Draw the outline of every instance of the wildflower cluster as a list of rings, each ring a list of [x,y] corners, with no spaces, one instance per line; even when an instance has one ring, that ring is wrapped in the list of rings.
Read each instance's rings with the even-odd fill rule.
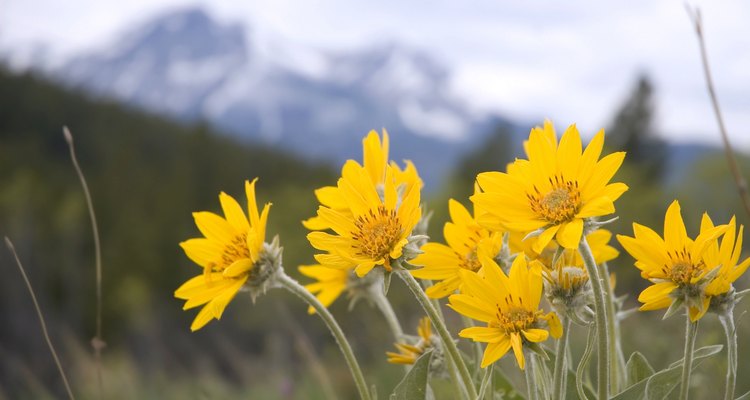
[[[188,257],[203,268],[203,273],[187,281],[174,294],[185,301],[185,309],[203,306],[190,329],[197,330],[219,317],[238,292],[246,289],[253,297],[274,286],[287,289],[308,303],[308,311],[321,317],[337,340],[363,400],[372,396],[347,339],[327,308],[344,293],[354,302],[362,297],[379,309],[392,332],[397,352],[387,352],[388,362],[412,366],[401,385],[418,385],[417,393],[426,393],[427,377],[452,379],[458,398],[479,399],[491,385],[494,364],[512,351],[518,367],[526,373],[528,398],[564,398],[571,362],[567,345],[571,322],[591,330],[589,348],[597,344],[596,388],[589,387],[584,378],[587,362],[582,359],[575,375],[576,390],[581,398],[594,394],[602,399],[642,389],[625,370],[624,356],[619,345],[622,300],[614,295],[614,279],[606,264],[620,255],[609,243],[613,235],[605,227],[627,185],[611,181],[624,160],[625,152],[603,155],[604,131],[597,132],[585,148],[575,124],[567,128],[559,140],[550,121],[532,129],[524,146],[526,157],[510,163],[505,170],[478,173],[470,210],[455,198],[448,201],[450,220],[443,226],[444,243],[430,241],[425,233],[429,217],[422,207],[422,182],[413,163],[406,161],[403,167],[389,159],[389,134],[372,131],[364,138],[362,162],[347,160],[335,185],[315,190],[319,205],[316,215],[304,221],[317,263],[298,267],[302,275],[313,280],[304,287],[284,273],[279,241],[265,242],[269,203],[259,214],[255,196],[255,180],[246,184],[247,214],[231,196],[221,193],[219,197],[224,217],[208,212],[194,213],[195,221],[204,237],[180,243]],[[750,265],[750,259],[741,260],[743,227],[733,218],[725,225],[716,225],[705,213],[696,239],[688,237],[677,200],[666,211],[663,236],[640,224],[633,223],[634,236],[616,235],[622,247],[636,259],[635,265],[652,285],[640,293],[641,311],[668,308],[667,316],[684,309],[688,317],[681,392],[686,399],[697,322],[709,311],[719,314],[726,329],[730,356],[726,398],[731,398],[736,367],[736,340],[732,311],[740,296],[732,286]],[[399,276],[428,316],[419,322],[418,336],[405,335],[387,296],[391,275]],[[448,307],[464,317],[464,327],[456,333],[478,345],[473,365],[486,371],[478,388],[439,307],[447,298]],[[542,343],[556,338],[554,370],[546,363],[550,349]]]

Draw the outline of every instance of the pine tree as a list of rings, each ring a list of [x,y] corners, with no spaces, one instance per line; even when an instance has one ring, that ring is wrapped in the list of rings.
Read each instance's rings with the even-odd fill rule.
[[[654,88],[649,78],[645,75],[640,75],[631,93],[616,113],[612,125],[608,130],[609,143],[616,148],[627,152],[627,162],[641,170],[648,183],[656,183],[661,179],[666,161],[666,145],[664,141],[655,135],[654,124],[655,106],[653,96]]]

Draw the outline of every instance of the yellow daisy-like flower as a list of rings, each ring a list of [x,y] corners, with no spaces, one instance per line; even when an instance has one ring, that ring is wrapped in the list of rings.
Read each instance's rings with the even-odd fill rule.
[[[383,129],[382,142],[377,132],[373,130],[363,139],[363,165],[373,185],[377,188],[382,186],[384,182],[386,166],[390,165],[393,171],[397,187],[403,185],[403,191],[408,192],[415,186],[421,188],[422,182],[413,163],[407,160],[402,170],[397,163],[389,160],[389,134]],[[326,186],[316,190],[315,194],[321,205],[328,207],[344,214],[350,213],[349,208],[338,188],[334,186]],[[332,228],[318,215],[307,220],[303,221],[303,225],[310,230],[324,230]]]
[[[186,300],[183,310],[203,306],[191,326],[192,331],[200,329],[213,319],[220,319],[224,310],[240,289],[248,280],[256,264],[261,259],[265,237],[266,224],[271,203],[266,204],[259,215],[255,195],[256,178],[251,182],[245,181],[249,220],[242,208],[235,199],[223,192],[219,195],[224,217],[208,212],[197,212],[193,214],[197,227],[205,237],[190,239],[179,244],[188,257],[203,268],[203,274],[190,279],[175,291],[175,297]]]
[[[712,267],[721,266],[717,274],[705,288],[705,293],[709,296],[717,296],[728,293],[731,289],[734,282],[742,275],[743,275],[750,265],[750,258],[747,258],[739,264],[739,260],[742,252],[743,234],[744,226],[740,225],[738,233],[736,226],[736,218],[732,217],[723,236],[720,245],[718,241],[712,241],[708,247],[704,256],[704,260],[707,266]],[[702,220],[701,227],[701,231],[709,231],[715,227],[709,216],[704,214]]]
[[[414,364],[419,357],[434,346],[431,327],[431,323],[429,317],[424,317],[420,319],[417,330],[419,338],[418,342],[414,344],[402,343],[396,343],[394,344],[399,352],[386,352],[389,363],[398,364],[410,365]]]
[[[524,240],[524,233],[512,232],[510,236],[509,244],[511,253],[524,252],[530,260],[538,260],[547,267],[551,267],[554,256],[560,246],[554,241],[549,242],[540,254],[534,251],[537,238],[534,237]],[[596,263],[599,264],[613,260],[619,256],[619,251],[609,244],[613,234],[608,230],[604,229],[598,229],[586,235],[586,239],[590,247]],[[567,266],[575,266],[583,268],[584,264],[579,252],[575,249],[564,249],[560,259]]]
[[[562,326],[556,314],[552,312],[545,314],[539,307],[543,289],[541,264],[537,261],[532,261],[530,267],[527,263],[526,256],[522,253],[516,257],[510,269],[509,277],[504,273],[497,263],[484,253],[480,253],[479,257],[483,267],[484,278],[470,271],[462,271],[464,284],[460,294],[455,294],[449,297],[449,306],[459,313],[487,324],[487,327],[470,327],[459,332],[459,336],[487,344],[481,364],[482,369],[499,359],[512,348],[520,368],[525,369],[525,358],[523,352],[523,344],[544,342],[550,334],[557,339],[562,335]]]
[[[305,285],[305,288],[316,296],[323,306],[328,307],[347,289],[347,285],[353,271],[347,268],[333,268],[320,265],[311,265],[309,266],[299,266],[299,272],[306,276],[317,280],[317,282]],[[313,314],[316,312],[311,305],[308,309],[308,314]]]
[[[716,227],[708,223],[702,224],[701,231],[694,241],[688,236],[680,211],[680,204],[675,200],[669,207],[665,216],[663,238],[651,229],[638,223],[633,223],[634,237],[618,235],[618,240],[626,250],[636,259],[635,266],[641,270],[641,276],[655,284],[643,290],[638,299],[644,304],[639,309],[643,311],[667,308],[676,300],[684,301],[688,307],[691,320],[696,321],[702,317],[707,310],[710,299],[700,286],[708,273],[720,265],[715,263],[716,259],[710,259],[707,250],[722,233],[728,229],[726,225]]]
[[[320,206],[318,210],[318,217],[336,233],[334,234],[317,231],[309,233],[307,237],[312,246],[328,253],[315,255],[316,260],[325,266],[341,268],[354,268],[357,275],[362,278],[377,265],[382,265],[387,271],[391,271],[391,261],[401,257],[409,236],[421,217],[420,192],[418,185],[413,186],[400,197],[395,176],[396,171],[390,166],[386,166],[385,175],[382,190],[378,190],[370,178],[368,170],[351,159],[344,166],[337,187],[337,192],[347,207],[348,212],[344,213],[330,207]]]
[[[486,172],[478,175],[477,180],[483,191],[471,197],[472,201],[491,215],[479,221],[492,230],[508,230],[526,233],[540,231],[533,250],[539,254],[554,237],[563,248],[573,249],[578,247],[583,231],[585,219],[611,214],[615,211],[614,202],[628,189],[624,183],[608,183],[622,164],[625,152],[612,153],[599,160],[604,141],[604,130],[596,134],[584,151],[576,125],[571,125],[564,133],[558,145],[556,134],[550,122],[546,121],[543,128],[538,127],[531,130],[529,139],[525,144],[528,160],[519,159],[508,166],[508,172]]]
[[[477,255],[480,249],[494,259],[502,248],[502,233],[498,232],[493,233],[478,224],[475,219],[462,204],[455,200],[449,199],[449,211],[451,218],[451,222],[447,222],[444,227],[444,236],[448,245],[430,242],[420,248],[424,252],[409,262],[414,265],[423,266],[421,269],[410,271],[415,278],[435,280],[440,282],[428,288],[425,293],[432,298],[442,298],[454,293],[459,287],[461,283],[460,269],[478,272],[482,266]]]

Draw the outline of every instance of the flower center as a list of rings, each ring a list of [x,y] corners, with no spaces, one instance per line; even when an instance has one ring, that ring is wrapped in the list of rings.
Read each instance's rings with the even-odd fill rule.
[[[533,312],[522,307],[512,306],[509,310],[504,312],[497,308],[496,317],[497,321],[490,322],[490,327],[497,327],[504,330],[508,334],[521,331],[527,329],[532,326],[536,319],[536,313]],[[506,303],[511,304],[510,295],[506,299]]]
[[[578,211],[581,201],[579,188],[577,181],[566,181],[562,178],[557,176],[554,179],[550,178],[553,189],[543,196],[535,186],[536,193],[527,195],[530,201],[532,210],[538,214],[547,221],[553,224],[557,224],[572,220]]]
[[[383,205],[379,205],[376,210],[370,210],[368,214],[358,217],[355,223],[356,230],[352,237],[357,242],[358,250],[358,255],[367,257],[373,260],[379,260],[387,257],[390,252],[401,236],[402,230],[401,224],[395,210],[389,210]]]
[[[704,268],[704,264],[701,260],[697,265],[690,261],[690,258],[688,250],[684,248],[681,250],[672,252],[668,250],[667,254],[671,262],[662,267],[662,272],[674,282],[678,284],[686,285],[691,283],[692,278],[700,275]]]
[[[674,283],[690,284],[692,278],[700,274],[701,270],[700,266],[697,266],[692,263],[684,261],[679,261],[671,265],[668,275]]]
[[[473,272],[477,272],[482,266],[478,258],[477,251],[476,247],[462,257],[459,253],[460,262],[459,267],[469,270]]]
[[[231,242],[226,245],[221,256],[221,260],[213,266],[213,271],[222,271],[236,261],[245,258],[250,258],[250,253],[247,244],[247,233],[241,233],[234,237]]]

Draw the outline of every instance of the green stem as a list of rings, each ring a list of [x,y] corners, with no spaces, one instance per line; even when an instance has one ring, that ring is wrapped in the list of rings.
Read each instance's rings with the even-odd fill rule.
[[[391,304],[383,293],[383,291],[380,285],[373,285],[370,291],[371,295],[369,296],[383,315],[396,341],[400,340],[404,335],[403,330],[395,313]]]
[[[576,369],[576,387],[580,399],[584,400],[588,400],[588,397],[585,392],[584,387],[584,374],[589,362],[594,347],[595,331],[590,325],[588,330],[586,346]]]
[[[532,353],[527,353],[526,357],[528,360],[524,369],[527,387],[527,400],[538,400],[537,386],[534,368],[534,363],[532,359],[535,355]]]
[[[456,384],[450,385],[454,390],[455,398],[470,400],[465,387],[463,385],[456,366],[452,359],[448,356],[445,360],[447,364],[447,369],[450,375],[451,379]]]
[[[315,309],[317,313],[325,323],[333,335],[348,365],[362,400],[372,400],[369,392],[363,375],[349,343],[340,327],[330,312],[318,300],[318,299],[296,281],[287,275],[281,270],[277,278],[277,282],[283,287],[299,297]]]
[[[694,322],[690,321],[689,312],[686,316],[686,325],[685,342],[682,373],[680,393],[679,400],[687,400],[688,398],[689,385],[692,366],[694,347],[696,337],[698,322]]]
[[[556,346],[556,356],[553,377],[553,399],[565,399],[565,390],[567,371],[565,365],[569,334],[571,323],[569,318],[563,317],[562,323],[564,327],[563,336],[558,339]]]
[[[480,391],[476,399],[476,400],[480,400],[484,398],[486,393],[487,388],[490,386],[491,378],[493,372],[494,362],[485,369],[483,377],[480,386]]]
[[[476,398],[477,394],[476,389],[473,384],[471,376],[462,357],[460,355],[453,339],[447,329],[445,324],[441,319],[438,313],[418,283],[408,270],[402,269],[398,269],[395,271],[414,295],[431,320],[436,329],[444,347],[455,364],[459,372],[461,378],[470,398]]]
[[[597,399],[607,399],[609,391],[609,363],[608,328],[607,309],[604,303],[604,294],[603,283],[599,274],[598,269],[591,250],[584,235],[581,239],[579,246],[579,251],[585,264],[590,281],[592,285],[595,310],[595,318],[597,337]]]
[[[452,381],[456,383],[455,385],[451,385],[454,389],[456,396],[455,398],[470,400],[465,386],[461,384],[461,380],[456,365],[450,357],[446,357],[447,369],[449,371]],[[436,299],[431,299],[431,302],[437,313],[437,314],[441,321],[445,321],[443,311],[438,300]],[[424,291],[429,287],[433,286],[433,282],[430,280],[422,279],[421,282]]]
[[[624,389],[621,385],[624,381],[626,368],[625,365],[624,355],[621,348],[619,330],[619,322],[616,316],[616,311],[614,299],[614,292],[609,282],[610,274],[606,263],[599,264],[599,273],[601,278],[604,282],[604,298],[608,322],[607,329],[609,352],[609,357],[608,362],[610,366],[610,395],[614,395]]]
[[[737,362],[737,335],[732,311],[729,311],[725,314],[720,316],[720,321],[724,329],[727,341],[727,369],[725,391],[724,400],[733,400],[734,398],[736,378]]]

